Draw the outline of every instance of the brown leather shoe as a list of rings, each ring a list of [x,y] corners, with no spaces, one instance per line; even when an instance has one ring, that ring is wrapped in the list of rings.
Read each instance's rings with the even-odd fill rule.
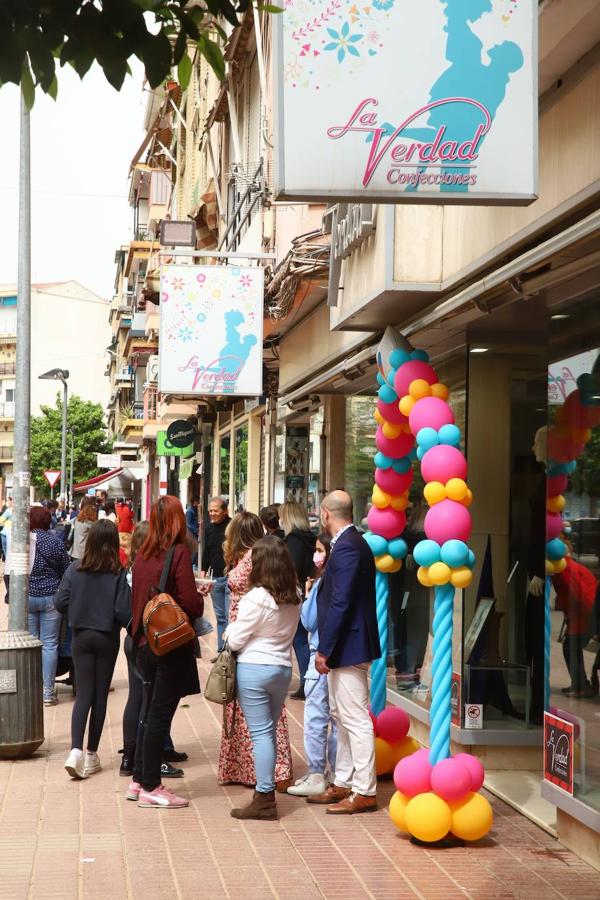
[[[331,785],[324,793],[307,797],[307,802],[312,803],[325,805],[330,804],[335,804],[347,798],[351,793],[350,789],[341,787],[336,785]]]
[[[377,811],[377,796],[367,796],[355,793],[351,793],[344,799],[334,804],[327,807],[326,813],[334,815],[350,815],[358,813]]]

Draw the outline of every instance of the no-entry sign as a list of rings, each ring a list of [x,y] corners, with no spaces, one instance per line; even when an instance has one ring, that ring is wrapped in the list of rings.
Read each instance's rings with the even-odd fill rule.
[[[50,487],[53,488],[60,478],[62,472],[53,470],[47,470],[49,471],[44,471],[44,475]]]

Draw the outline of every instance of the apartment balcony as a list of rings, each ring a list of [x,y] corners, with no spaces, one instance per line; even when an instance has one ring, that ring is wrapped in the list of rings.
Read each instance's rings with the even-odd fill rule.
[[[120,384],[124,386],[131,386],[133,380],[134,374],[133,367],[127,366],[116,373],[114,379],[116,385]]]
[[[4,403],[0,403],[0,419],[10,420],[14,420],[15,410],[15,406],[14,402],[8,402]]]
[[[7,363],[0,363],[0,378],[10,376],[16,376],[16,362],[9,362]]]
[[[121,421],[121,430],[124,440],[136,443],[141,443],[144,423],[144,400],[136,401],[128,407],[122,413],[123,417]]]
[[[143,409],[144,413],[143,417],[145,421],[153,421],[157,419],[157,404],[158,392],[156,386],[148,386],[144,392]]]
[[[0,446],[0,462],[8,462],[13,461],[14,447],[12,446]]]

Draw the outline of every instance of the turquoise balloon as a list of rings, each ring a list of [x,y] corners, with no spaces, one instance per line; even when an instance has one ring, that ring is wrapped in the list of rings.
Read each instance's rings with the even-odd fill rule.
[[[425,451],[430,449],[439,443],[438,433],[433,427],[425,427],[420,429],[416,437],[417,444]]]
[[[379,450],[374,457],[374,463],[376,468],[388,469],[392,466],[394,461],[390,458],[385,455]]]
[[[411,467],[411,460],[409,456],[405,456],[391,462],[391,466],[398,474],[403,474],[409,471]]]
[[[423,461],[422,460],[424,456],[427,451],[424,447],[418,447],[416,453],[417,457],[419,461]]]
[[[431,540],[423,540],[416,545],[413,554],[414,560],[419,566],[428,567],[441,560],[441,551],[438,543]]]
[[[461,435],[460,429],[455,424],[445,424],[439,431],[439,443],[447,445],[456,446],[460,445]]]
[[[575,470],[577,465],[577,461],[566,462],[568,463],[555,464],[550,467],[547,474],[550,477],[561,474],[571,475]]]
[[[381,386],[385,385],[386,383],[384,376],[378,370],[376,377],[378,384]]]
[[[407,544],[402,538],[397,538],[389,541],[387,552],[396,560],[403,559],[407,556],[408,548]]]
[[[367,532],[362,536],[369,546],[374,556],[378,556],[386,554],[388,551],[388,542],[384,537],[375,534],[371,532]]]
[[[441,561],[451,567],[462,567],[468,565],[469,553],[469,548],[465,543],[459,540],[451,540],[444,543],[441,548]]]
[[[558,538],[555,538],[547,543],[546,548],[546,554],[548,559],[554,561],[561,559],[567,555],[567,544]]]
[[[421,349],[417,349],[412,352],[411,357],[413,360],[417,360],[427,362],[429,362],[429,354],[425,351]]]
[[[467,566],[472,569],[475,565],[476,559],[475,555],[473,551],[469,549],[469,553],[468,557]]]
[[[391,386],[387,384],[383,384],[378,391],[378,396],[380,400],[384,403],[391,403],[398,400],[397,395]]]
[[[395,348],[390,354],[389,359],[390,365],[396,369],[411,359],[411,354],[399,348]]]
[[[395,368],[391,368],[389,374],[388,372],[387,380],[389,384],[393,387],[395,378],[396,370]]]

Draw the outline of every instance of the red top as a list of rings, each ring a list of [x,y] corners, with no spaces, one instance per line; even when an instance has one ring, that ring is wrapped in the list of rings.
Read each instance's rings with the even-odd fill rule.
[[[203,614],[205,600],[196,588],[190,553],[186,546],[179,544],[175,548],[166,590],[186,613],[191,621]],[[167,552],[163,552],[159,555],[146,560],[139,553],[136,557],[132,572],[132,632],[135,636],[141,619],[144,607],[150,598],[149,593],[152,588],[158,588]]]
[[[567,620],[567,633],[571,635],[579,635],[587,633],[590,628],[598,581],[590,570],[570,557],[566,558],[567,565],[563,572],[553,575],[551,579],[557,595],[557,606],[565,613]]]
[[[134,529],[134,519],[132,511],[127,504],[117,504],[115,510],[118,518],[118,522],[117,526],[119,533],[132,533]]]

